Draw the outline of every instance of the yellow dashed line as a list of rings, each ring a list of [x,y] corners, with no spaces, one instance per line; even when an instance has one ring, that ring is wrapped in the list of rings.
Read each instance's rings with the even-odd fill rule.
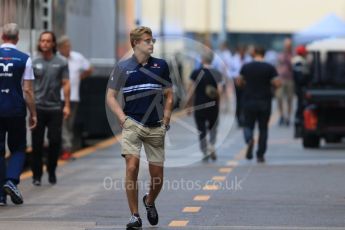
[[[194,197],[193,200],[196,201],[207,201],[211,198],[210,197],[209,195],[198,195]]]
[[[215,185],[205,185],[203,188],[203,190],[208,190],[206,191],[212,190],[210,191],[219,190],[219,186]]]
[[[182,211],[182,212],[195,213],[200,211],[201,207],[185,207]]]
[[[232,168],[220,168],[219,171],[221,173],[230,173],[232,170]]]
[[[186,225],[190,222],[187,220],[174,220],[170,222],[169,225],[171,227],[183,227],[188,226]]]
[[[228,173],[232,172],[233,168],[234,168],[239,165],[238,161],[243,159],[245,156],[246,152],[246,148],[243,148],[239,153],[235,155],[233,160],[228,161],[226,165],[230,167],[219,168],[221,169],[217,170],[221,173]],[[169,226],[172,227],[186,227],[189,221],[187,220],[175,220],[170,222]],[[189,213],[195,213],[200,211],[201,207],[185,207],[182,211],[182,212]],[[211,198],[210,197],[209,195],[198,195],[193,198],[194,201],[207,201]],[[208,190],[206,191],[213,190],[219,190],[219,186],[215,185],[205,185],[202,190]],[[269,124],[270,126],[275,123],[277,122],[278,117],[278,113],[275,113],[271,118]],[[224,181],[226,180],[226,176],[213,176],[212,179],[214,181]],[[176,117],[183,116],[185,111],[181,111]]]
[[[235,167],[238,166],[239,162],[238,164],[238,161],[231,160],[227,162],[227,166]]]
[[[217,181],[222,181],[226,180],[226,177],[224,176],[216,176],[212,177],[212,180]]]
[[[246,148],[243,148],[239,153],[235,155],[234,160],[242,160],[245,156],[246,152]]]

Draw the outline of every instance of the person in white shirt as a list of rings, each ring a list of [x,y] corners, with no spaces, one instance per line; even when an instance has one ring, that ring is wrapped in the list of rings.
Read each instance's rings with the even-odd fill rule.
[[[222,92],[221,97],[224,99],[221,99],[225,102],[223,103],[225,107],[224,106],[222,110],[225,112],[228,112],[230,101],[229,92],[231,92],[232,79],[231,78],[231,72],[232,54],[230,50],[226,41],[223,41],[220,45],[218,50],[214,53],[217,53],[213,59],[211,66],[222,74]]]
[[[93,69],[88,60],[80,53],[71,50],[71,43],[69,38],[65,34],[58,39],[58,48],[60,55],[66,58],[68,62],[69,73],[71,89],[70,99],[71,107],[71,113],[70,117],[66,120],[64,120],[63,127],[63,152],[60,159],[66,160],[70,159],[73,148],[74,138],[75,140],[74,131],[75,120],[77,112],[78,106],[80,100],[80,96],[79,92],[80,86],[81,81],[91,75]],[[64,100],[63,95],[62,96],[62,100]]]
[[[223,77],[225,77],[227,79],[231,78],[231,72],[232,58],[232,54],[229,48],[228,47],[227,42],[222,42],[219,48],[220,49],[216,51],[216,55],[214,59],[213,58],[212,66],[220,72],[222,73]]]
[[[246,52],[246,47],[243,45],[239,45],[237,48],[237,52],[233,55],[231,64],[230,73],[231,78],[235,80],[235,83],[240,76],[240,71],[243,65],[251,62],[252,61],[252,57],[248,54]],[[237,122],[239,127],[243,127],[244,123],[244,116],[242,106],[242,88],[235,84],[236,96],[236,116]]]

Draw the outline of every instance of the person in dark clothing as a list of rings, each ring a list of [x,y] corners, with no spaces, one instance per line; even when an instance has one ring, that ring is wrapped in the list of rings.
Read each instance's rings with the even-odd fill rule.
[[[295,89],[295,93],[297,97],[297,106],[296,110],[294,123],[295,125],[295,132],[294,136],[297,138],[302,136],[303,110],[304,106],[303,105],[303,91],[305,87],[306,87],[309,80],[309,72],[308,65],[306,59],[307,52],[304,46],[297,46],[296,49],[296,56],[294,56],[292,60],[293,72],[294,81]]]
[[[70,86],[67,62],[56,54],[56,39],[54,33],[49,31],[41,32],[39,39],[38,50],[41,54],[33,60],[33,65],[34,73],[36,78],[35,83],[35,99],[37,110],[38,123],[36,128],[32,133],[32,146],[33,150],[32,159],[33,183],[36,186],[40,186],[43,172],[43,164],[42,160],[43,156],[43,147],[45,131],[46,127],[48,131],[49,148],[47,170],[49,175],[48,180],[50,184],[54,185],[57,181],[56,174],[56,170],[58,158],[61,151],[62,139],[62,126],[63,118],[65,119],[69,117],[70,113]],[[65,102],[63,106],[61,98],[61,90],[63,87]]]
[[[264,155],[267,147],[268,129],[268,124],[271,112],[272,86],[279,87],[281,83],[276,70],[271,64],[266,63],[263,61],[265,50],[260,47],[255,47],[254,61],[243,66],[240,72],[241,77],[240,78],[238,84],[243,87],[243,93],[242,97],[245,121],[244,128],[244,135],[247,146],[246,158],[249,160],[253,158],[253,154],[252,154],[254,142],[253,134],[254,132],[255,123],[258,122],[259,128],[259,135],[258,148],[256,153],[257,157],[257,161],[261,163],[265,161]]]
[[[30,111],[29,124],[29,129],[36,128],[37,120],[34,98],[33,86],[34,78],[31,59],[28,55],[18,50],[16,46],[19,39],[19,29],[17,24],[13,23],[3,25],[2,38],[4,42],[0,47],[0,206],[5,206],[7,202],[6,198],[9,194],[13,203],[18,205],[23,203],[23,199],[20,191],[17,186],[20,181],[20,177],[25,161],[26,135],[26,108]],[[11,154],[7,162],[5,158],[6,151],[5,147],[6,143],[6,135],[7,137],[7,144]]]
[[[220,72],[215,69],[211,68],[211,66],[213,55],[210,51],[205,51],[202,57],[202,67],[193,71],[190,77],[191,83],[188,88],[188,100],[186,106],[188,109],[193,102],[193,108],[196,125],[199,132],[199,140],[200,148],[204,156],[203,160],[207,161],[210,156],[213,161],[217,158],[215,150],[216,137],[217,131],[219,108],[219,101],[222,88],[222,76]],[[207,129],[209,132],[209,143],[207,140]]]

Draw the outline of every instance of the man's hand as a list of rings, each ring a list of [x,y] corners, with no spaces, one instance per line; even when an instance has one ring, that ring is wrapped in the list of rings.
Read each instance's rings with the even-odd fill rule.
[[[31,116],[30,114],[29,121],[29,129],[32,130],[37,126],[37,117],[35,116]]]
[[[121,128],[125,128],[123,126],[126,121],[128,118],[127,116],[122,116],[124,117],[121,117],[119,121],[120,121],[120,124]]]
[[[64,119],[67,119],[70,115],[70,107],[66,105],[65,105],[63,109],[63,113]]]
[[[187,107],[186,110],[188,116],[190,116],[191,115],[193,111],[193,107]]]

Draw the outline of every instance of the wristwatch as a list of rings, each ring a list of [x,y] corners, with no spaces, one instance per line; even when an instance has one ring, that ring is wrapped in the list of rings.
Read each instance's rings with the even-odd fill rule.
[[[166,130],[167,132],[170,128],[170,125],[168,124],[164,124],[163,122],[164,127]]]

